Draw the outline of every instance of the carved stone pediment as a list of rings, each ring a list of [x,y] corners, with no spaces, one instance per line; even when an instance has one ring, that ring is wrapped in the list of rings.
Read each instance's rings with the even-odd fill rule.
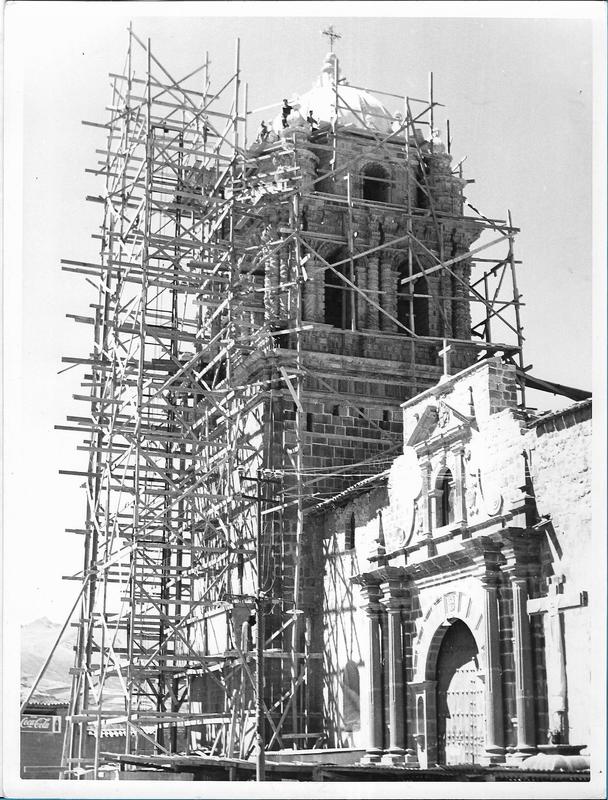
[[[440,397],[436,405],[429,405],[421,415],[407,442],[408,446],[414,447],[421,443],[430,443],[435,437],[443,441],[447,438],[468,438],[471,428],[477,430],[475,419],[462,413],[453,407]]]

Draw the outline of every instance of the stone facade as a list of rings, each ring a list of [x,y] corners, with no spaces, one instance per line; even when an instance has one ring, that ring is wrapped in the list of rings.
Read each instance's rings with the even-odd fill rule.
[[[367,747],[367,760],[411,764],[520,762],[551,742],[562,747],[588,744],[592,715],[589,708],[590,637],[586,566],[590,557],[590,483],[591,401],[585,401],[558,413],[536,416],[517,407],[514,368],[494,357],[445,380],[403,404],[404,452],[374,486],[358,485],[316,514],[315,523],[324,533],[326,557],[325,584],[326,652],[333,652],[331,669],[325,672],[327,697],[346,702],[344,675],[348,663],[357,665],[361,703],[358,725],[334,726],[335,745]],[[352,631],[341,637],[336,630]]]

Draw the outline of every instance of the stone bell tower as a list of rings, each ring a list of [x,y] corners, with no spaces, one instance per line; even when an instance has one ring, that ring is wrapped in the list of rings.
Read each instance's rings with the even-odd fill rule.
[[[389,449],[401,437],[399,403],[438,381],[441,375],[438,353],[444,339],[450,339],[452,372],[474,363],[469,302],[470,262],[466,254],[482,230],[477,222],[463,214],[463,179],[452,171],[451,158],[437,135],[425,137],[418,126],[404,123],[370,92],[350,86],[341,80],[337,56],[331,52],[326,58],[317,86],[291,101],[291,114],[274,119],[274,133],[257,146],[258,167],[279,190],[261,209],[265,221],[264,238],[276,252],[265,262],[264,322],[280,331],[288,327],[290,255],[276,250],[276,242],[297,230],[305,275],[302,290],[302,330],[277,337],[277,357],[289,360],[299,335],[307,374],[304,381],[306,424],[304,433],[306,466],[334,472]],[[325,492],[337,491],[353,482],[351,469],[346,481],[335,475],[321,481]],[[299,191],[297,218],[279,189]],[[449,272],[436,266],[446,260],[454,262]],[[282,417],[288,422],[292,414],[289,401]]]
[[[402,446],[402,402],[440,381],[444,367],[439,353],[449,339],[451,372],[475,362],[469,304],[470,246],[482,232],[478,222],[463,215],[463,179],[452,171],[451,158],[437,135],[425,134],[409,112],[405,121],[366,90],[351,86],[341,78],[336,54],[327,55],[317,85],[303,95],[291,95],[269,129],[266,125],[249,151],[238,215],[218,232],[243,264],[236,300],[245,297],[231,324],[230,334],[248,343],[233,361],[233,381],[252,390],[243,413],[251,456],[248,469],[280,475],[281,484],[268,485],[267,494],[277,512],[265,505],[259,522],[261,559],[258,569],[265,607],[265,633],[275,652],[266,665],[265,704],[277,710],[266,732],[275,743],[273,725],[281,724],[285,739],[305,748],[320,740],[323,703],[323,540],[307,513],[320,501],[329,500],[354,483],[386,470]],[[233,579],[235,596],[250,596],[258,579],[244,568]],[[231,637],[240,640],[240,623],[250,612],[234,613]],[[440,264],[450,260],[448,272]]]
[[[452,372],[474,363],[477,350],[471,344],[469,298],[470,262],[466,255],[482,228],[463,213],[463,179],[452,171],[451,158],[437,136],[426,136],[410,121],[404,124],[370,93],[342,82],[336,55],[328,54],[317,85],[290,102],[291,112],[278,115],[269,134],[254,145],[258,176],[267,191],[256,209],[264,223],[249,227],[252,246],[258,245],[263,263],[263,316],[260,308],[260,323],[273,333],[273,348],[264,355],[254,354],[245,364],[248,380],[297,374],[302,382],[299,397],[277,379],[265,409],[268,466],[293,471],[292,452],[300,440],[303,455],[299,489],[304,510],[387,467],[402,443],[402,401],[437,383],[443,372],[439,350],[450,339]],[[281,521],[280,546],[273,554],[273,590],[283,607],[292,599],[302,613],[298,634],[282,646],[318,656],[308,660],[305,696],[300,705],[310,725],[311,747],[322,709],[323,591],[322,540],[306,520],[298,543],[296,514],[287,510]],[[450,272],[436,266],[449,258],[454,262]],[[293,288],[301,275],[299,299]],[[279,613],[273,624],[278,630],[282,619]]]

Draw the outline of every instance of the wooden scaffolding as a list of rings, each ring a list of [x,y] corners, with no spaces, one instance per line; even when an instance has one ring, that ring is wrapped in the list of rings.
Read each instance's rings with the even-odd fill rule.
[[[367,305],[392,322],[415,367],[418,346],[477,348],[480,357],[498,352],[517,363],[524,384],[523,340],[513,243],[517,233],[510,220],[489,219],[470,207],[469,220],[484,231],[485,241],[460,257],[430,251],[416,234],[417,219],[440,230],[451,214],[435,210],[425,166],[403,205],[390,207],[409,221],[406,236],[390,236],[367,250],[358,244],[353,216],[357,208],[375,201],[354,199],[350,187],[356,166],[340,153],[340,109],[358,114],[344,99],[336,65],[334,123],[323,135],[311,134],[316,153],[331,153],[330,166],[313,179],[302,174],[302,139],[295,135],[251,143],[248,139],[247,85],[242,80],[238,41],[233,72],[212,84],[208,61],[177,81],[131,28],[126,66],[123,74],[112,74],[113,94],[107,123],[92,123],[108,134],[94,172],[104,184],[99,196],[87,198],[103,207],[98,262],[63,260],[63,269],[85,277],[98,293],[89,313],[73,319],[92,328],[93,347],[89,357],[64,359],[85,369],[81,399],[91,411],[58,427],[84,434],[86,510],[83,569],[71,578],[82,582],[74,612],[78,635],[63,760],[65,778],[96,778],[104,762],[103,733],[109,726],[124,725],[126,754],[192,752],[191,730],[204,730],[209,754],[245,758],[268,747],[321,744],[326,731],[310,729],[303,692],[311,662],[324,659],[331,672],[331,653],[316,652],[300,616],[302,537],[306,510],[327,496],[317,490],[328,474],[309,469],[303,452],[307,387],[312,376],[322,388],[326,374],[313,375],[303,356],[303,340],[316,326],[305,318],[303,295],[310,280],[306,265],[312,257],[351,293],[349,328],[365,337],[360,309]],[[416,280],[440,272],[463,282],[455,268],[463,260],[481,272],[453,300],[478,306],[470,341],[453,338],[445,326],[441,338],[416,333]],[[406,162],[414,155],[424,165],[424,148],[433,148],[435,103],[431,84],[428,101],[391,95],[403,108],[390,134],[380,134],[372,120],[359,118],[380,158],[397,141]],[[399,251],[408,264],[401,291],[409,323],[388,311],[379,291],[361,288],[356,267],[370,252]],[[341,236],[302,225],[300,204],[311,197],[346,207],[349,224]],[[281,459],[275,455],[280,421],[272,417],[272,401],[278,394],[287,397],[295,408],[289,435],[283,435]],[[392,448],[341,471],[355,480],[388,467]],[[277,239],[268,238],[259,209],[272,205],[281,211]],[[264,664],[285,674],[275,695],[263,695]],[[326,259],[328,240],[348,248],[344,264]],[[346,196],[331,194],[332,182],[346,179]],[[433,292],[424,296],[441,311],[445,298]],[[277,597],[277,573],[292,575]],[[496,342],[497,330],[511,335],[511,344]],[[269,281],[270,264],[278,265],[278,283]],[[339,402],[357,406],[351,397],[341,395]],[[350,592],[343,575],[334,580]],[[411,198],[427,198],[422,209]],[[263,355],[257,372],[250,364]]]

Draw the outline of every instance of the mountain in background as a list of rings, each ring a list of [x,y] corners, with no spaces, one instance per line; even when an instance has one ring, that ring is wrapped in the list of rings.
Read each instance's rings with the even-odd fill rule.
[[[21,695],[23,700],[32,685],[53,647],[61,629],[61,625],[43,617],[21,627]],[[77,628],[69,625],[63,634],[43,677],[37,687],[35,695],[47,695],[56,700],[69,701],[71,688],[71,678],[70,671],[74,665],[74,649],[77,639]],[[119,710],[125,705],[120,682],[117,677],[110,677],[105,681],[104,698],[104,709],[109,710]]]
[[[21,690],[31,687],[53,646],[62,626],[43,617],[21,627]],[[38,687],[36,692],[49,694],[60,700],[69,699],[71,680],[70,670],[74,665],[74,649],[78,629],[68,626]]]

